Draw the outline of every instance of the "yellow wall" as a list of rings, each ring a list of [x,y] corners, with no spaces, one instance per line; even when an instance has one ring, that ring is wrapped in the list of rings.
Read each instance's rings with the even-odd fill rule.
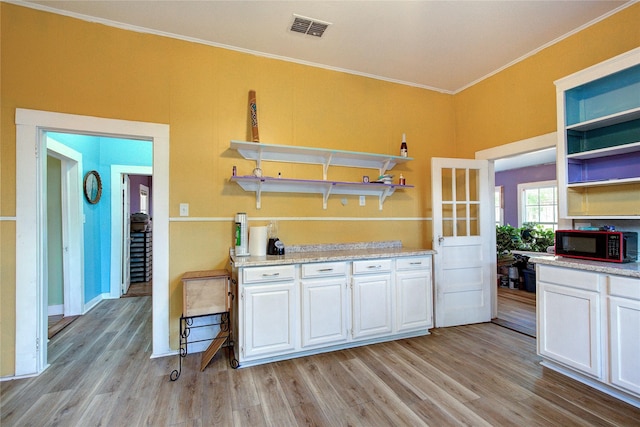
[[[595,64],[640,46],[640,4],[635,4],[597,24],[593,25],[546,49],[455,95],[457,140],[461,156],[473,158],[476,151],[556,131],[556,95],[554,81]]]
[[[0,2],[1,26],[1,147],[0,216],[15,216],[15,108],[24,108],[129,120],[170,124],[170,217],[179,217],[179,203],[189,202],[191,217],[231,218],[237,212],[247,212],[249,217],[316,217],[317,221],[280,221],[280,238],[287,244],[399,239],[407,246],[431,247],[430,223],[422,219],[430,216],[430,157],[473,157],[474,151],[553,131],[556,102],[552,80],[637,46],[640,4],[634,6],[454,96],[157,36],[130,32]],[[365,207],[358,206],[357,197],[347,197],[347,206],[340,204],[342,197],[331,198],[325,211],[319,195],[263,195],[262,209],[255,210],[255,198],[227,181],[235,164],[239,174],[249,174],[253,166],[228,148],[230,139],[248,139],[247,96],[250,89],[257,90],[261,142],[397,154],[402,132],[407,134],[410,156],[416,160],[393,170],[398,175],[401,171],[415,190],[395,192],[380,212],[372,197]],[[231,239],[231,222],[170,222],[170,278],[171,344],[177,347],[181,299],[179,278],[184,271],[225,267]],[[15,328],[15,223],[2,220],[1,229],[0,376],[13,375]],[[265,175],[321,178],[321,167],[263,163]],[[329,170],[330,179],[360,180],[362,170],[335,168]],[[332,217],[365,218],[417,218],[409,221],[330,221]]]

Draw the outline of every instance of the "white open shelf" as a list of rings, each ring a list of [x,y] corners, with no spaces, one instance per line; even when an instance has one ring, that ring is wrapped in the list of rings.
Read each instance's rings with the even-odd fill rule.
[[[390,155],[356,152],[330,149],[290,146],[231,140],[231,148],[237,150],[245,159],[256,161],[256,167],[260,167],[261,161],[269,161],[323,165],[323,179],[327,179],[327,170],[329,166],[356,167],[360,168],[377,169],[380,175],[400,164],[413,160],[413,158]]]
[[[586,131],[609,126],[633,120],[640,118],[640,107],[636,108],[613,114],[603,117],[601,117],[570,125],[565,126],[567,130]]]
[[[255,161],[258,169],[262,161],[268,161],[323,165],[323,180],[277,178],[249,176],[232,176],[230,180],[237,183],[244,191],[256,192],[256,208],[261,209],[261,195],[265,192],[322,194],[323,198],[323,209],[326,209],[329,196],[333,194],[346,195],[374,196],[378,198],[380,211],[387,197],[394,193],[396,189],[414,188],[412,185],[334,181],[327,180],[327,171],[329,166],[338,166],[377,169],[380,176],[398,164],[410,161],[413,158],[397,156],[303,147],[297,147],[241,141],[231,141],[231,148],[237,150],[245,159]]]

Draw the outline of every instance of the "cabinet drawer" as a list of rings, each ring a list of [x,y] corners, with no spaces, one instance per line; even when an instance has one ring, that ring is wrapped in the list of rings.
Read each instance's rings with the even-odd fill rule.
[[[600,275],[598,273],[588,272],[576,269],[545,266],[538,264],[537,280],[541,282],[553,283],[580,289],[588,290],[597,292],[600,288],[599,279]]]
[[[342,262],[338,262],[334,263],[316,263],[304,264],[301,266],[301,270],[302,278],[326,277],[329,276],[342,276],[346,275],[346,263]]]
[[[630,278],[631,277],[612,276],[608,276],[609,286],[609,295],[616,296],[638,300],[640,300],[640,279]]]
[[[243,268],[243,284],[254,283],[260,283],[278,281],[287,281],[295,279],[295,265],[280,265],[278,266],[272,266],[249,268]]]
[[[431,269],[431,257],[410,257],[408,258],[398,258],[396,261],[396,269],[399,270],[426,269]]]
[[[371,260],[353,261],[353,274],[361,274],[383,272],[387,272],[391,271],[391,259],[377,259],[375,260]]]

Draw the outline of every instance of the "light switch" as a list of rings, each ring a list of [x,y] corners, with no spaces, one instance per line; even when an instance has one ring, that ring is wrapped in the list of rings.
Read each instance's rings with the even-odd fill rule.
[[[359,205],[361,206],[365,206],[366,202],[365,200],[365,196],[363,195],[361,195],[359,199]]]
[[[187,203],[181,203],[180,206],[180,216],[189,216],[189,204]]]

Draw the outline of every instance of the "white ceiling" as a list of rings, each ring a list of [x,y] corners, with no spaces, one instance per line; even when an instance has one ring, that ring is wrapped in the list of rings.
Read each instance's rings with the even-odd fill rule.
[[[45,0],[8,0],[15,3],[142,31],[149,31],[268,56],[451,93],[459,91],[561,38],[631,3],[626,1],[574,0],[570,1],[514,0],[490,1],[363,1],[245,1],[131,0],[127,1],[81,0],[67,1]],[[314,37],[288,31],[295,14],[332,23],[321,38]]]

